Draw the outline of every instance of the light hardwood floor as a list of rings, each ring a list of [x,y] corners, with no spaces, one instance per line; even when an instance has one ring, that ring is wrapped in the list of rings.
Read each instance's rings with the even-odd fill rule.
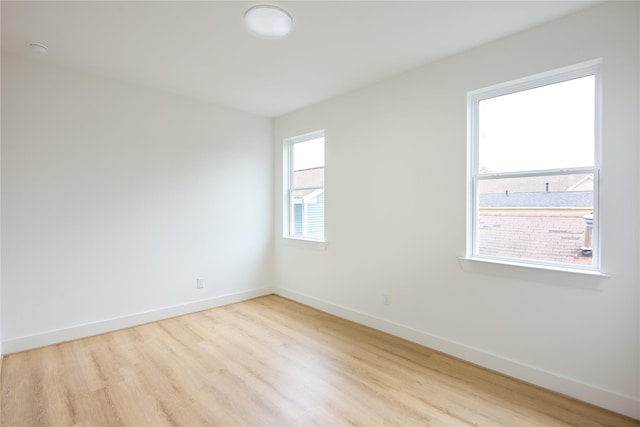
[[[332,316],[276,296],[270,296],[84,339],[6,356],[1,375],[1,426],[186,426],[209,425],[289,426],[306,425],[338,426],[349,425],[373,426],[386,425],[409,426],[640,426],[640,422],[525,384],[406,341]]]

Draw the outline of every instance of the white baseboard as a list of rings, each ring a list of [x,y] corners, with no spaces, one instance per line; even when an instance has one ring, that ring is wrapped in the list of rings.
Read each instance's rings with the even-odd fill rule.
[[[262,288],[218,296],[213,298],[186,303],[120,317],[98,321],[66,328],[48,331],[41,333],[7,340],[2,343],[3,354],[8,354],[72,340],[100,334],[147,323],[230,304],[266,295],[272,294],[274,290],[270,287]]]
[[[348,320],[406,339],[424,346],[506,375],[574,398],[640,420],[640,400],[578,381],[574,379],[513,360],[421,331],[342,306],[325,301],[294,291],[276,287],[274,293],[281,296]]]

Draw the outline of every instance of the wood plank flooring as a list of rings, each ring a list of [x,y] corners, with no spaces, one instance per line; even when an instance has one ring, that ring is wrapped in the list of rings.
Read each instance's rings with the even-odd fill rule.
[[[406,341],[329,315],[277,296],[269,296],[76,341],[5,356],[1,376],[1,426],[193,426],[204,425],[237,426],[536,426],[640,426],[640,422],[525,384]]]

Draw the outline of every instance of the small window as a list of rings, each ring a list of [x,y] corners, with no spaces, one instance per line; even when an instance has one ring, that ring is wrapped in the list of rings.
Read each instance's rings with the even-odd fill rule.
[[[599,60],[475,91],[468,93],[469,123],[469,213],[467,256],[529,264],[556,266],[567,268],[599,270],[598,222],[599,156],[600,151],[599,130]]]
[[[325,198],[324,177],[324,131],[320,131],[285,140],[285,180],[287,189],[285,215],[285,236],[311,240],[324,241],[325,237],[324,224],[324,202]]]

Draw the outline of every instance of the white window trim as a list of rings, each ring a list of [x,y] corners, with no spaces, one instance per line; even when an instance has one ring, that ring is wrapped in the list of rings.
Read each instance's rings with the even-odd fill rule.
[[[466,238],[466,255],[463,259],[473,261],[484,261],[497,264],[538,268],[566,272],[577,272],[601,274],[601,244],[599,194],[602,146],[601,141],[602,97],[601,58],[577,64],[468,92],[467,97],[467,215]],[[595,76],[595,87],[594,156],[594,167],[554,169],[538,171],[486,174],[482,176],[482,180],[510,177],[526,177],[583,173],[592,173],[594,178],[592,245],[593,251],[592,265],[588,266],[504,257],[478,254],[478,208],[479,196],[477,192],[479,173],[478,145],[479,139],[479,101],[496,97],[591,75]]]
[[[306,236],[295,236],[293,231],[294,223],[290,220],[294,217],[293,212],[293,203],[291,203],[291,193],[293,189],[291,186],[293,182],[293,171],[291,167],[293,163],[293,153],[292,146],[297,143],[319,138],[325,137],[325,131],[322,129],[293,137],[284,139],[283,142],[283,211],[282,238],[302,242],[326,243],[326,231],[323,239],[318,239]],[[311,186],[313,187],[299,187],[295,190],[324,190],[325,187]],[[325,213],[325,225],[326,223],[326,211]]]

